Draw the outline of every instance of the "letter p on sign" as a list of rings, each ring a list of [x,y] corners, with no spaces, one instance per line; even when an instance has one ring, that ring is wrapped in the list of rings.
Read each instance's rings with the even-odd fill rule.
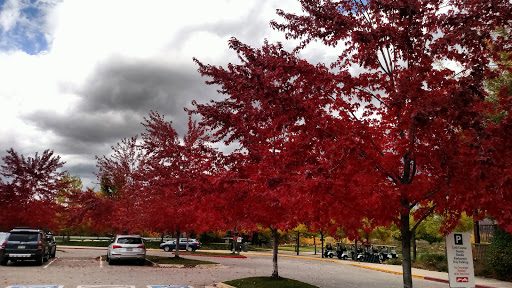
[[[462,234],[454,234],[454,241],[456,245],[463,245],[463,239]]]

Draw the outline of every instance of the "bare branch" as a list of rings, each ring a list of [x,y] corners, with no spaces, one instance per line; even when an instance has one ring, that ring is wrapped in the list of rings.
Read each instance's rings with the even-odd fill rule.
[[[436,206],[435,203],[420,219],[411,230],[411,231],[415,231],[420,224],[429,216],[432,215],[433,212]]]
[[[384,62],[386,66],[386,70],[384,70],[389,77],[393,76],[392,75],[390,67],[390,64],[388,64],[388,59],[387,60],[386,56],[381,46],[380,51],[384,60]],[[382,68],[382,64],[380,64],[380,60],[379,59],[379,63]],[[390,59],[389,59],[390,62],[392,60]],[[389,52],[388,55],[389,57]]]
[[[422,200],[426,200],[433,196],[434,195],[441,190],[440,187],[438,187],[428,193]],[[408,207],[411,209],[415,206],[421,201],[419,200],[415,201]]]
[[[388,105],[381,99],[371,92],[365,89],[359,88],[355,88],[356,90],[361,91],[367,93],[371,96],[377,100],[386,107],[391,110],[391,107]]]

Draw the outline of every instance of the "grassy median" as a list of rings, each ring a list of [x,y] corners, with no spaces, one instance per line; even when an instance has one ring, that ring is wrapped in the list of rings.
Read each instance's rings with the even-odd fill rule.
[[[319,288],[313,285],[302,282],[296,280],[284,278],[258,277],[251,277],[249,278],[237,279],[235,280],[224,282],[226,284],[234,287],[241,288]]]

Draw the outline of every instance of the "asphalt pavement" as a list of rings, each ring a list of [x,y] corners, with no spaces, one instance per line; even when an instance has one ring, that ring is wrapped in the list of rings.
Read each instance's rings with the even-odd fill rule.
[[[208,260],[221,263],[217,266],[209,268],[185,269],[167,269],[163,266],[154,268],[128,265],[117,266],[109,266],[98,256],[106,254],[106,248],[59,246],[57,256],[42,267],[27,265],[18,265],[10,263],[8,267],[0,266],[0,286],[5,287],[14,285],[29,284],[55,283],[65,287],[76,287],[87,284],[98,286],[108,284],[124,284],[133,287],[149,287],[148,284],[177,283],[191,287],[211,287],[212,284],[234,279],[264,275],[271,272],[271,252],[241,252],[248,259],[224,258],[211,259],[195,254],[193,258]],[[397,265],[377,264],[327,258],[321,258],[320,251],[316,255],[311,252],[301,252],[298,257],[295,252],[279,250],[279,274],[284,277],[290,278],[309,283],[322,287],[338,288],[375,287],[389,287],[396,288],[403,287],[401,283],[402,267]],[[415,288],[434,288],[448,287],[448,273],[414,269],[412,271],[415,280]],[[476,287],[512,288],[512,283],[476,277]],[[157,249],[149,249],[148,254],[163,256],[170,254]],[[227,253],[227,251],[216,251],[207,250],[207,252]],[[184,251],[179,252],[183,254],[188,254]]]
[[[313,253],[315,252],[302,252],[298,255],[292,251],[279,250],[279,257],[283,257],[303,259],[331,262],[358,267],[364,269],[369,269],[377,271],[399,275],[403,274],[401,265],[394,265],[360,262],[348,260],[341,260],[334,258],[322,258],[321,252]],[[413,278],[442,283],[449,283],[448,273],[444,272],[432,271],[422,269],[412,268]],[[479,277],[475,277],[476,288],[512,288],[512,282],[501,281],[494,279]],[[252,252],[241,252],[240,255],[245,256],[267,256],[271,258],[272,254],[268,252]],[[216,253],[224,253],[229,252],[224,250],[205,250],[205,252]],[[148,251],[163,251],[158,249],[148,249]],[[76,248],[78,247],[63,247],[61,248]],[[179,253],[185,254],[187,252],[183,251]],[[101,250],[106,248],[97,248]]]
[[[296,252],[279,250],[279,257],[289,257],[307,259],[312,259],[320,261],[325,261],[344,264],[362,268],[374,270],[392,274],[403,275],[401,265],[392,265],[360,262],[348,260],[341,260],[329,258],[322,258],[320,251],[315,256],[314,252],[302,252],[297,256]],[[421,279],[436,282],[445,283],[449,283],[449,278],[448,273],[444,272],[432,271],[422,269],[412,268],[413,278]],[[512,282],[501,281],[499,280],[480,277],[475,277],[476,288],[512,288]],[[263,255],[271,257],[273,254],[266,252],[242,252],[241,255]]]

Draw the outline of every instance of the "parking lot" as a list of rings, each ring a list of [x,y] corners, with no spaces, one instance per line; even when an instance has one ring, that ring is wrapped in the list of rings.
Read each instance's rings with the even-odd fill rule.
[[[56,257],[40,266],[28,262],[10,263],[6,266],[0,266],[0,287],[10,287],[31,286],[30,288],[140,288],[184,287],[191,286],[196,288],[210,286],[215,283],[247,277],[271,275],[272,269],[272,259],[267,256],[257,256],[252,255],[245,259],[235,258],[217,258],[197,256],[185,256],[191,258],[217,262],[220,265],[189,268],[170,268],[146,265],[141,267],[134,263],[127,263],[111,266],[99,257],[106,254],[106,250],[100,249],[65,249],[59,248]],[[332,262],[280,257],[279,262],[279,272],[282,277],[291,278],[310,283],[319,287],[403,287],[401,275],[396,275],[374,271]],[[438,283],[422,280],[414,279],[415,287],[433,288],[442,287],[447,287],[447,284]],[[157,251],[148,251],[148,255],[173,256],[169,252]]]

